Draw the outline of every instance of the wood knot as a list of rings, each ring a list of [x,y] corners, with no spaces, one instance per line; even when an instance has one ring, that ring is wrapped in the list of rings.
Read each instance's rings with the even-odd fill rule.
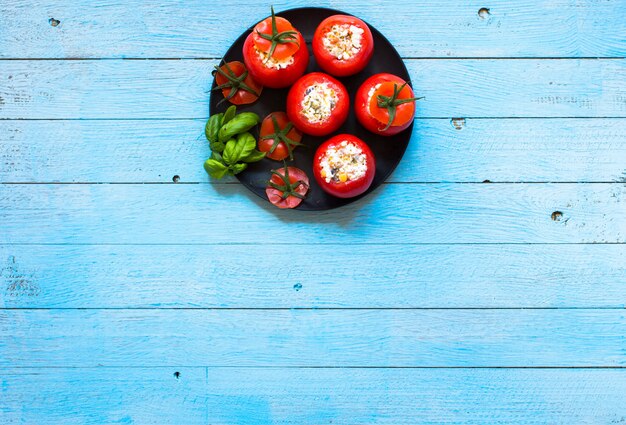
[[[60,24],[60,20],[58,20],[54,18],[50,18],[49,20],[49,24],[54,27],[56,27]]]
[[[551,215],[551,219],[554,221],[561,221],[562,217],[563,217],[563,213],[560,211],[553,211]]]
[[[480,19],[487,19],[490,15],[490,9],[488,8],[482,7],[484,8],[480,8],[478,12],[478,17],[479,15]]]
[[[466,123],[465,118],[452,118],[450,122],[451,122],[451,125],[457,130],[462,130]]]

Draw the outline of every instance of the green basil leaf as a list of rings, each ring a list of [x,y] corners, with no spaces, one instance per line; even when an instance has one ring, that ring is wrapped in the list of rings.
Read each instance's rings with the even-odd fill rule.
[[[260,120],[259,116],[255,113],[251,112],[244,112],[237,115],[232,119],[221,127],[218,134],[218,140],[223,143],[227,141],[238,134],[246,132],[256,125]]]
[[[212,152],[210,158],[218,161],[222,163],[224,163],[224,161],[221,154],[217,152],[213,151],[215,152]]]
[[[236,107],[235,105],[231,105],[226,111],[224,114],[223,118],[222,125],[226,124],[234,118],[236,114]]]
[[[240,160],[247,163],[257,162],[264,158],[266,154],[265,152],[261,152],[255,149],[246,157]]]
[[[226,144],[222,154],[223,159],[226,164],[231,165],[237,163],[239,159],[239,154],[240,152],[237,147],[237,143],[235,139],[230,139]]]
[[[210,148],[213,152],[217,152],[219,153],[223,152],[223,151],[225,147],[224,143],[218,142],[220,141],[210,142]]]
[[[223,178],[226,173],[230,170],[222,163],[216,160],[212,159],[207,159],[204,164],[205,171],[213,178],[219,179]]]
[[[247,168],[248,164],[244,163],[238,163],[230,166],[229,169],[230,169],[232,174],[235,175],[243,171]]]
[[[245,158],[249,155],[255,150],[256,146],[256,140],[252,134],[246,132],[238,135],[236,140],[237,144],[237,150],[239,151],[238,158],[237,162],[238,162]]]
[[[205,126],[205,136],[209,142],[214,143],[218,141],[218,136],[220,128],[221,128],[224,114],[220,113],[211,116],[208,120]]]

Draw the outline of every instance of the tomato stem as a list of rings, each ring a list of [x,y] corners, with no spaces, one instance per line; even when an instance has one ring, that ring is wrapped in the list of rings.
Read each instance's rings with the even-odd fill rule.
[[[288,150],[290,160],[293,160],[293,149],[298,146],[302,145],[301,143],[291,139],[287,135],[293,128],[293,122],[288,122],[284,129],[281,130],[276,118],[273,114],[271,117],[274,129],[274,133],[261,137],[262,140],[274,139],[272,146],[269,151],[271,155],[282,141],[286,146]]]
[[[268,56],[268,60],[272,57],[277,46],[279,44],[295,43],[299,47],[299,43],[297,40],[297,31],[293,30],[288,31],[278,32],[275,13],[272,5],[271,8],[272,32],[271,35],[263,33],[257,30],[257,34],[262,38],[266,40],[271,41],[271,45]]]
[[[224,72],[221,67],[215,66],[215,70],[212,74],[218,73],[227,79],[228,81],[215,87],[211,90],[222,90],[230,88],[231,89],[228,95],[218,103],[218,105],[225,101],[233,98],[239,90],[244,90],[258,97],[260,93],[258,93],[244,82],[248,75],[248,71],[246,70],[238,77],[226,62],[224,65],[228,72]]]
[[[389,120],[386,126],[382,131],[385,131],[390,128],[396,115],[396,110],[398,105],[414,102],[419,99],[423,99],[425,97],[416,97],[410,98],[398,99],[399,94],[404,88],[407,84],[407,81],[398,88],[398,84],[394,83],[394,91],[392,96],[388,96],[380,95],[377,96],[378,102],[378,107],[383,108],[387,108],[389,116]]]
[[[308,186],[305,182],[301,180],[291,183],[289,175],[289,171],[287,166],[285,162],[283,162],[284,166],[284,175],[280,174],[278,170],[271,170],[272,175],[276,175],[282,180],[284,184],[280,185],[275,183],[270,180],[268,183],[268,185],[277,190],[283,192],[282,196],[281,196],[283,200],[288,198],[289,196],[293,196],[300,199],[306,198],[295,190],[302,184],[308,191]]]

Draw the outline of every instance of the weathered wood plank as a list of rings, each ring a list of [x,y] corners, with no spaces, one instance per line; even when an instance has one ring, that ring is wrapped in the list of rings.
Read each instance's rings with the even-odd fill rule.
[[[389,181],[396,182],[481,182],[487,179],[493,182],[553,182],[626,181],[626,119],[468,119],[464,120],[434,119],[420,119],[415,122],[413,140],[401,164]],[[6,120],[0,123],[0,182],[172,182],[173,176],[178,175],[181,182],[207,182],[207,176],[201,165],[209,154],[203,132],[204,120],[170,120],[145,122],[133,120],[93,121],[38,121]]]
[[[193,307],[229,308],[372,308],[451,308],[578,307],[621,308],[626,301],[626,245],[589,245],[417,245],[329,245],[322,248],[316,245],[270,246],[138,246],[0,246],[0,308],[170,308]],[[287,251],[290,260],[277,272],[275,267],[259,266],[259,258],[267,265],[282,264],[286,257]]]
[[[626,4],[622,1],[583,2],[570,0],[560,0],[547,3],[539,0],[472,2],[461,3],[451,0],[432,2],[396,1],[392,8],[387,2],[377,1],[364,3],[356,0],[321,0],[315,6],[336,8],[361,17],[386,35],[402,55],[425,57],[531,57],[626,56],[626,47],[624,43]],[[40,1],[13,1],[0,8],[0,57],[38,58],[147,57],[220,57],[244,29],[269,14],[268,4],[251,0],[240,0],[235,7],[223,0],[208,3],[200,0],[186,1],[183,8],[178,1],[161,1],[157,7],[138,1],[102,1],[80,2]],[[310,2],[302,0],[274,1],[276,11],[294,7],[311,6]],[[398,19],[398,10],[402,10],[402,16],[410,19]],[[480,8],[488,8],[488,12],[478,13]],[[237,25],[221,24],[236,21]]]
[[[14,423],[35,424],[111,424],[115,423],[168,424],[206,424],[208,392],[205,368],[149,369],[131,369],[127,368],[111,369],[49,369],[3,368],[0,378],[0,422],[4,424]],[[174,376],[174,372],[179,372],[179,379]]]
[[[408,60],[407,64],[416,92],[426,98],[417,103],[417,116],[425,117],[626,117],[626,60],[544,60],[528,59],[524,60]],[[211,72],[215,60],[179,60],[128,61],[120,60],[90,61],[25,61],[3,61],[0,79],[0,118],[56,119],[81,118],[205,118],[208,114],[208,93],[212,81]]]
[[[113,185],[0,185],[0,219],[3,224],[0,242],[5,244],[70,243],[96,244],[109,243],[198,243],[202,244],[263,243],[273,244],[310,243],[358,244],[365,243],[598,243],[625,242],[626,184],[386,184],[367,197],[340,209],[317,212],[280,211],[239,184],[227,185],[196,184],[184,185],[149,185],[135,184]]]
[[[626,391],[626,371],[619,369],[322,369],[198,368],[77,368],[10,368],[1,375],[0,419],[6,423],[44,423],[57,422],[67,424],[136,423],[147,424],[200,424],[213,423],[238,425],[347,423],[352,424],[479,424],[491,423],[526,424],[619,423],[626,414],[622,396]]]
[[[623,309],[525,310],[283,310],[144,310],[0,310],[0,366],[122,366],[333,366],[416,367],[481,366],[626,366],[625,342],[626,316]]]

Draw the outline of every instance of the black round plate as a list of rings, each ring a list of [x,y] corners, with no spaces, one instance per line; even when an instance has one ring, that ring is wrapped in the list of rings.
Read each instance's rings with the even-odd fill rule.
[[[399,54],[388,40],[378,31],[370,25],[374,40],[374,51],[373,58],[365,69],[357,75],[339,79],[346,87],[350,96],[351,109],[347,120],[337,132],[325,137],[316,137],[304,135],[302,142],[307,147],[298,147],[294,152],[294,161],[287,163],[305,171],[310,179],[311,187],[306,199],[296,208],[302,210],[325,210],[343,206],[365,196],[386,180],[401,160],[411,137],[413,124],[406,130],[392,137],[383,137],[369,132],[358,123],[353,108],[356,92],[365,79],[377,73],[386,72],[397,75],[410,83],[408,72]],[[335,197],[324,192],[317,184],[312,174],[312,162],[315,151],[321,143],[334,135],[341,133],[354,134],[368,144],[374,153],[376,161],[376,173],[371,187],[363,194],[357,197],[345,199]],[[302,34],[307,43],[310,55],[310,62],[306,73],[320,70],[312,53],[311,44],[315,30],[322,20],[332,15],[346,13],[328,8],[298,8],[284,11],[276,14],[289,20]],[[257,163],[249,164],[248,168],[236,176],[246,187],[259,196],[266,200],[265,187],[270,177],[270,170],[282,167],[282,163],[265,158]],[[264,88],[260,98],[255,104],[238,106],[237,112],[249,111],[256,112],[262,119],[273,111],[286,111],[286,99],[289,88],[283,89],[272,89]],[[245,39],[252,30],[253,25],[237,39],[224,56],[223,61],[243,61],[242,49]],[[210,115],[222,112],[231,104],[223,102],[218,109],[217,103],[224,98],[220,92],[214,91],[210,101]],[[212,88],[216,85],[214,80]]]

